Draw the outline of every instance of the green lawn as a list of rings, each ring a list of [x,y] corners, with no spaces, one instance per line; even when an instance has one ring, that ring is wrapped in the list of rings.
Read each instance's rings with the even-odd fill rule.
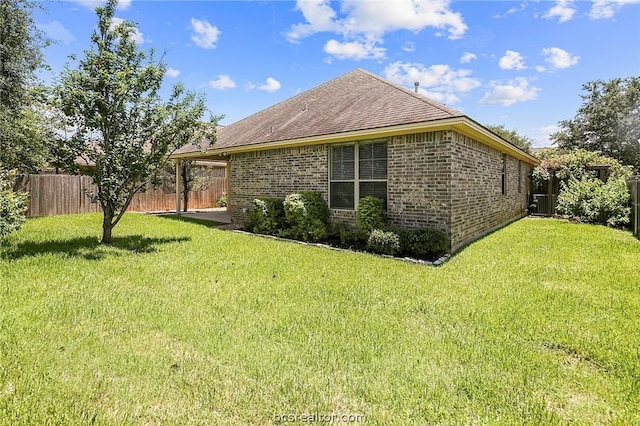
[[[357,253],[347,253],[230,232],[168,218],[130,214],[115,230],[113,247],[99,246],[100,215],[85,215],[32,219],[0,249],[0,425],[56,424],[273,424],[283,415],[324,414],[367,416],[364,424],[640,424],[640,242],[626,232],[547,219],[523,219],[467,247],[441,267],[429,267]]]

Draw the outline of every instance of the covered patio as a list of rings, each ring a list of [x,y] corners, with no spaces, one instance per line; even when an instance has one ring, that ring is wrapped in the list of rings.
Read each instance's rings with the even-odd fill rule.
[[[185,154],[184,151],[188,151],[192,149],[192,145],[188,145],[170,156],[169,158],[173,160],[175,164],[175,180],[176,184],[175,193],[175,214],[206,220],[214,220],[218,222],[227,223],[231,222],[228,211],[229,203],[229,180],[230,176],[229,169],[229,160],[228,156],[222,155],[210,155],[207,151],[197,152],[189,152]],[[225,188],[224,192],[227,197],[227,204],[225,208],[202,209],[197,211],[187,212],[182,212],[182,195],[183,189],[181,175],[182,165],[183,161],[191,161],[195,161],[211,163],[216,163],[224,166]],[[191,216],[194,215],[203,215],[202,218]],[[218,219],[209,219],[213,217]]]

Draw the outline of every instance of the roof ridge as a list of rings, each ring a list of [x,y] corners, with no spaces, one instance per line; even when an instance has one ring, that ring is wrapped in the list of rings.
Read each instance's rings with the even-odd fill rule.
[[[453,110],[460,116],[465,116],[462,112],[448,106],[435,101],[428,97],[419,94],[398,84],[392,82],[378,75],[364,69],[360,68],[356,68],[355,70],[360,71],[370,76],[375,78],[381,82],[386,84],[395,89],[403,92],[406,94],[410,95],[419,100],[446,113],[455,116],[457,115],[452,113]]]

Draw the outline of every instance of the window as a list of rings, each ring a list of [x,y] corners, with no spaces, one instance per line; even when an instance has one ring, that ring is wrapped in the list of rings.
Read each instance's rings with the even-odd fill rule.
[[[383,199],[386,206],[387,192],[387,145],[386,140],[377,140],[373,141],[364,141],[357,143],[332,146],[330,158],[330,207],[334,209],[345,209],[352,210],[357,207],[357,200],[363,197],[371,195]]]
[[[522,162],[520,159],[518,162],[518,193],[522,193]]]
[[[503,153],[502,162],[502,195],[506,195],[506,183],[507,185],[506,179],[507,159],[507,155]]]

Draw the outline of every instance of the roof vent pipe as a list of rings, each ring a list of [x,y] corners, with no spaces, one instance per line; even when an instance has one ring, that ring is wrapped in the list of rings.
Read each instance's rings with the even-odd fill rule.
[[[414,82],[415,93],[418,93],[418,88],[420,84],[419,82]]]

